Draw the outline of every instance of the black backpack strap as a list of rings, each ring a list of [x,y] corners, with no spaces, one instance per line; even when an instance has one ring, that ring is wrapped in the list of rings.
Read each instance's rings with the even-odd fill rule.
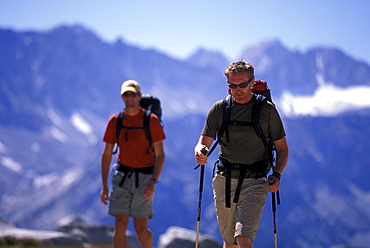
[[[145,110],[143,121],[143,125],[146,136],[146,137],[149,142],[150,148],[152,145],[152,139],[149,124],[150,124],[151,112],[152,114],[151,109],[152,105],[150,105],[146,111]]]
[[[118,150],[119,144],[119,137],[122,127],[122,123],[124,116],[124,112],[122,111],[120,112],[119,113],[117,118],[116,129],[116,147],[114,151],[113,150],[113,154],[116,154]]]
[[[274,159],[273,156],[274,145],[268,143],[261,127],[260,120],[260,116],[261,110],[263,106],[268,100],[266,96],[262,95],[256,95],[256,100],[253,107],[252,120],[255,125],[253,126],[255,131],[257,135],[262,141],[268,154],[268,159],[271,165],[272,165]]]
[[[228,131],[227,132],[228,127],[228,123],[230,118],[230,109],[232,98],[232,96],[231,95],[227,95],[223,100],[223,120],[220,129],[217,134],[217,139],[208,153],[208,157],[212,153],[219,143],[219,140],[222,136],[226,129],[227,140],[229,140]]]
[[[231,206],[230,202],[231,192],[231,170],[230,168],[226,168],[225,173],[225,200],[226,208],[230,208]]]
[[[230,115],[232,100],[232,95],[229,95],[225,97],[224,101],[224,105],[223,122],[221,128],[218,134],[218,138],[219,138],[224,134],[222,133],[226,132],[226,139],[228,143],[229,141],[228,123],[230,120]]]
[[[246,169],[248,169],[244,166],[241,166],[239,170],[239,174],[237,186],[235,190],[233,202],[236,203],[240,202],[239,201],[239,198],[241,190],[245,175],[246,175]],[[230,201],[230,195],[229,198],[226,199],[226,208],[228,204],[230,208],[230,203],[228,203]]]
[[[264,103],[267,99],[265,96],[261,95],[257,95],[256,98],[255,102],[253,106],[252,118],[252,122],[255,123],[254,128],[256,133],[258,137],[264,140],[264,144],[265,142],[265,137],[262,129],[260,123],[260,113]]]
[[[118,114],[116,128],[116,147],[114,151],[113,150],[113,154],[116,154],[118,150],[119,144],[119,138],[121,131],[121,130],[123,127],[129,129],[144,129],[146,137],[149,142],[151,148],[152,143],[152,139],[149,126],[150,120],[151,110],[151,106],[149,106],[148,111],[147,109],[144,113],[143,123],[143,127],[134,127],[124,126],[122,125],[124,116],[124,112],[122,111]],[[127,141],[127,136],[126,139]]]

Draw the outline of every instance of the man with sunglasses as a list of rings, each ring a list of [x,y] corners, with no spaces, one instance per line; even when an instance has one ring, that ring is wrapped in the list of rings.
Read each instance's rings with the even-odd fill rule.
[[[116,141],[116,129],[118,114],[114,115],[109,119],[103,140],[105,144],[101,162],[102,176],[102,182],[101,201],[107,205],[109,201],[109,214],[115,216],[115,230],[113,236],[114,248],[127,248],[126,233],[129,221],[129,217],[133,217],[134,221],[134,227],[139,242],[143,248],[152,248],[153,239],[152,233],[148,228],[148,221],[153,215],[153,199],[155,188],[155,184],[158,183],[163,166],[165,157],[163,143],[165,136],[162,126],[157,116],[152,113],[150,117],[149,128],[151,135],[151,142],[148,141],[143,127],[145,110],[140,106],[141,92],[140,84],[133,80],[128,80],[123,83],[121,87],[121,97],[125,105],[120,135]],[[119,147],[119,151],[112,181],[112,190],[109,197],[108,180],[109,171],[114,147],[117,142]]]
[[[224,241],[224,248],[251,248],[257,232],[268,191],[277,192],[280,186],[280,177],[286,166],[288,159],[288,149],[283,125],[279,115],[273,104],[266,101],[260,111],[260,125],[267,140],[273,142],[276,148],[276,166],[275,173],[266,180],[268,165],[268,156],[264,143],[257,135],[253,127],[245,125],[228,125],[228,135],[223,134],[219,139],[220,145],[219,160],[217,161],[218,169],[212,183],[217,218]],[[251,92],[251,87],[254,81],[254,66],[244,61],[238,61],[230,64],[224,72],[232,99],[230,109],[230,121],[237,123],[251,123],[253,107],[257,97]],[[213,105],[209,111],[205,124],[198,142],[194,149],[196,162],[201,165],[207,163],[207,156],[202,151],[209,149],[221,128],[224,115],[224,103],[222,99]],[[239,199],[234,203],[237,188],[239,193]]]

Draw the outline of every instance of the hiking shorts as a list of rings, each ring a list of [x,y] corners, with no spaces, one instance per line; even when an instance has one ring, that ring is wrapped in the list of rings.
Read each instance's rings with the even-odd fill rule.
[[[268,189],[265,178],[260,178],[256,179],[252,178],[245,178],[243,181],[238,204],[233,202],[235,190],[237,186],[238,179],[231,178],[231,194],[230,198],[231,207],[226,209],[225,200],[225,183],[226,179],[223,175],[217,174],[214,178],[212,182],[214,197],[214,202],[216,209],[217,220],[220,228],[220,232],[226,244],[231,246],[235,244],[237,236],[245,236],[254,241],[259,226],[262,213],[266,200]]]
[[[112,180],[112,190],[110,195],[109,204],[109,215],[115,216],[121,214],[128,214],[132,217],[146,217],[153,218],[153,201],[154,195],[150,198],[146,200],[143,199],[144,191],[145,188],[149,183],[152,176],[151,174],[138,173],[138,186],[136,189],[136,180],[135,173],[127,176],[122,186],[119,185],[125,173],[115,170]]]

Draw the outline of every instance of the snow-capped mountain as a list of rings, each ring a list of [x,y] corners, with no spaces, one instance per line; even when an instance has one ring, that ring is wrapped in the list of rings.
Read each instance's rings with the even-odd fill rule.
[[[113,223],[113,218],[107,215],[107,207],[100,203],[100,158],[103,147],[101,140],[108,117],[123,108],[119,95],[120,84],[127,79],[134,79],[141,83],[143,93],[151,93],[161,99],[164,125],[167,138],[165,142],[166,161],[161,180],[157,187],[155,203],[155,216],[149,223],[157,239],[171,225],[195,230],[197,212],[199,171],[194,170],[193,148],[196,143],[209,107],[228,92],[223,72],[229,62],[218,53],[200,49],[186,61],[177,60],[153,50],[146,50],[118,39],[114,44],[104,43],[93,33],[80,26],[63,26],[41,32],[19,32],[11,30],[0,30],[0,160],[1,175],[0,198],[0,216],[23,228],[53,229],[62,217],[79,214],[92,223]],[[281,194],[282,205],[278,207],[277,218],[279,247],[330,247],[340,243],[362,246],[369,244],[370,200],[370,185],[365,178],[370,169],[367,152],[370,115],[369,93],[370,85],[370,66],[334,48],[314,48],[306,52],[292,51],[277,41],[255,43],[244,50],[241,57],[255,65],[257,79],[268,80],[274,100],[283,118],[291,154],[287,169],[283,176]],[[201,232],[219,237],[211,193],[212,163],[207,166],[202,209]],[[271,246],[273,238],[270,198],[268,198],[255,244],[257,248]],[[209,161],[218,159],[215,153]]]

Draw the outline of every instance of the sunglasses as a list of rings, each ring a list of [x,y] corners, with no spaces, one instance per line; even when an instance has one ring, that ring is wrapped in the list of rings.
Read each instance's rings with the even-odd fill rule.
[[[121,94],[125,97],[135,97],[140,93],[132,93],[134,92],[130,93],[124,92],[126,93]]]
[[[251,81],[250,79],[249,81],[239,84],[228,84],[229,88],[234,89],[238,88],[236,87],[243,88],[244,88],[248,86]]]

